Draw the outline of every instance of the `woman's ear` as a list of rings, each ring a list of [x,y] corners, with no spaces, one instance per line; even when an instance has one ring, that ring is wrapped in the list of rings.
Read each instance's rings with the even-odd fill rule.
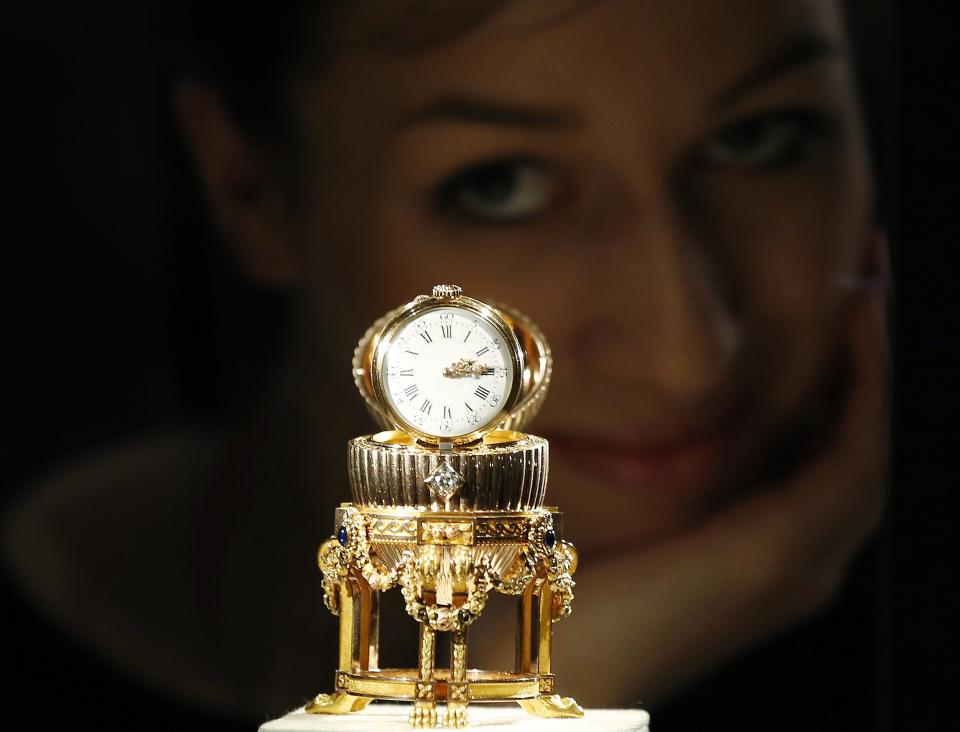
[[[174,109],[180,132],[215,219],[242,269],[254,280],[262,284],[277,286],[290,285],[297,277],[299,270],[293,213],[276,176],[271,170],[267,153],[242,134],[232,121],[216,89],[200,82],[183,80],[177,84],[174,94]]]

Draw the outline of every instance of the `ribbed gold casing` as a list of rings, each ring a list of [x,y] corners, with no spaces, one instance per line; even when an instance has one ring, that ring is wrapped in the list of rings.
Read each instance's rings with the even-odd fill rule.
[[[358,437],[348,442],[348,474],[354,504],[365,506],[409,507],[427,510],[468,511],[523,511],[538,508],[543,504],[548,476],[548,442],[542,438],[521,433],[494,433],[477,446],[449,452],[417,444],[396,431]],[[434,498],[426,481],[442,460],[462,476],[464,483],[447,501],[439,501]]]

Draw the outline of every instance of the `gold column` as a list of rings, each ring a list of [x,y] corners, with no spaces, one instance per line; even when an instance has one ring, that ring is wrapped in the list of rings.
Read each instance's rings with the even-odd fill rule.
[[[373,613],[374,594],[369,585],[362,577],[357,577],[357,595],[359,606],[359,612],[354,611],[358,621],[357,634],[356,660],[359,670],[369,670],[371,661],[370,654],[371,646],[374,642]],[[374,665],[376,662],[376,651],[374,651]]]
[[[447,707],[447,725],[453,727],[465,727],[468,721],[467,710],[469,699],[469,686],[466,681],[467,650],[466,629],[452,631],[451,646],[451,676],[448,684]]]
[[[544,580],[539,593],[538,647],[537,651],[538,659],[538,671],[539,675],[551,674],[552,609],[553,601],[553,593],[549,586],[549,580]]]
[[[420,623],[419,627],[420,631],[419,658],[419,674],[415,689],[415,699],[413,708],[410,715],[410,724],[417,728],[432,727],[437,725],[436,697],[434,683],[435,647],[435,631],[425,623]]]
[[[519,599],[518,610],[518,631],[516,641],[516,672],[521,673],[530,673],[532,669],[532,646],[533,616],[532,611],[535,582],[529,582]]]
[[[339,671],[352,672],[355,653],[356,627],[357,616],[356,618],[352,578],[345,578],[340,585],[339,597],[340,607],[339,640]]]
[[[357,635],[356,624],[359,620],[356,610],[353,582],[351,578],[344,578],[339,587],[339,659],[335,685],[337,689],[331,694],[319,694],[304,707],[306,712],[316,714],[343,714],[359,711],[366,707],[373,699],[353,696],[343,689],[350,681],[345,674],[355,671],[354,663]]]
[[[369,642],[367,654],[368,669],[379,669],[380,619],[380,591],[371,591],[369,598],[369,611],[367,615],[369,619]]]
[[[544,579],[539,592],[538,633],[538,673],[540,677],[540,696],[534,699],[518,700],[519,705],[529,713],[540,717],[551,718],[575,718],[584,716],[584,712],[574,699],[553,693],[553,680],[551,662],[551,651],[553,612],[553,592],[550,588],[548,579]]]

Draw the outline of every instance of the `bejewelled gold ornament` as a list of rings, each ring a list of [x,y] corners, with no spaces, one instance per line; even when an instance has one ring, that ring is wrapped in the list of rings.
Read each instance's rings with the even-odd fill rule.
[[[557,696],[551,664],[552,623],[570,614],[577,557],[574,546],[562,538],[562,514],[543,505],[548,471],[547,440],[521,431],[538,411],[550,381],[552,360],[545,338],[529,320],[512,309],[469,298],[456,285],[436,285],[431,296],[421,296],[380,318],[361,339],[354,354],[353,377],[374,419],[385,431],[356,438],[348,442],[348,472],[353,501],[335,509],[335,535],[321,545],[318,556],[326,607],[340,618],[340,649],[333,694],[319,694],[306,709],[312,713],[345,714],[362,710],[373,699],[413,701],[410,722],[414,727],[466,726],[469,702],[515,701],[531,714],[546,717],[582,717],[583,711],[573,699]],[[518,597],[517,660],[513,670],[467,670],[468,629],[482,616],[491,591]],[[417,669],[379,668],[379,592],[400,590],[408,614],[418,622],[420,638]],[[437,633],[450,633],[450,669],[435,668]]]

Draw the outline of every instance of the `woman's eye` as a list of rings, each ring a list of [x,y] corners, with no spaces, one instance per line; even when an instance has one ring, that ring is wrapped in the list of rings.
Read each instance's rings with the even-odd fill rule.
[[[827,119],[818,113],[807,110],[781,110],[762,114],[729,125],[716,132],[702,147],[700,157],[707,163],[724,167],[765,169],[773,169],[802,159],[812,151],[812,146],[828,139],[831,127]]]
[[[533,217],[547,209],[555,198],[558,188],[556,176],[542,163],[528,158],[514,157],[470,167],[441,184],[435,193],[436,204],[441,211],[455,214],[488,223],[510,223]]]

